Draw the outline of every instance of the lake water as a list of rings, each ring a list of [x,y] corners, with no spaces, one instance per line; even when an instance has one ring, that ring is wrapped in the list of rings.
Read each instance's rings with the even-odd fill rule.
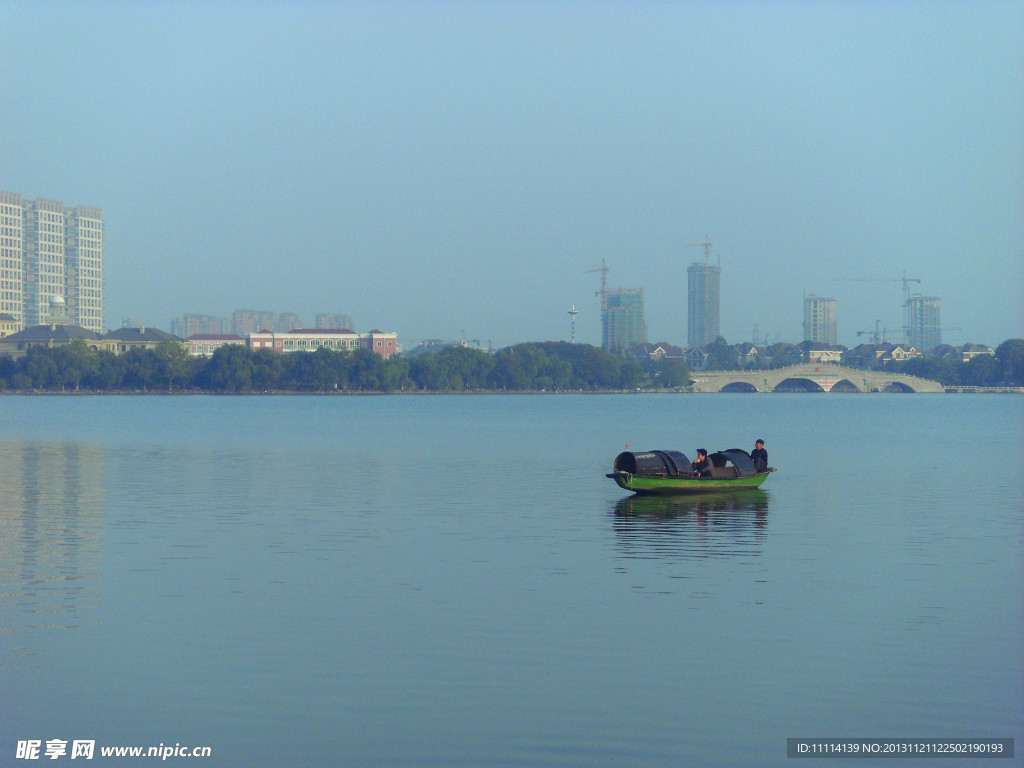
[[[101,746],[209,746],[208,759],[171,757],[165,762],[216,766],[784,766],[788,737],[1015,738],[1016,758],[967,761],[971,765],[1024,765],[1024,397],[985,395],[767,395],[305,396],[248,397],[10,396],[0,397],[0,766],[38,764],[17,757],[18,742],[67,740],[69,757],[73,740],[95,741],[95,765],[153,764],[153,758],[100,758]],[[628,440],[632,449],[750,448],[762,436],[777,471],[759,492],[696,501],[633,499],[603,476]],[[931,760],[888,760],[883,765],[930,765]],[[797,765],[848,764],[817,758]]]

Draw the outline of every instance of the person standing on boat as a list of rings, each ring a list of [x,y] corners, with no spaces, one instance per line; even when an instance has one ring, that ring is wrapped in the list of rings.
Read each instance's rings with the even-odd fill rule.
[[[712,463],[708,458],[706,449],[697,449],[697,460],[691,464],[695,477],[711,477]]]
[[[750,455],[756,472],[760,473],[767,472],[768,468],[768,456],[767,452],[764,448],[764,439],[757,439],[755,443],[755,448]]]

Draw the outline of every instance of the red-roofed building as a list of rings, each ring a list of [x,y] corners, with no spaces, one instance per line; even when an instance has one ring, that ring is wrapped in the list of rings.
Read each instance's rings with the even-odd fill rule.
[[[347,329],[295,329],[285,333],[266,331],[249,334],[248,339],[251,350],[268,349],[282,353],[300,351],[315,351],[320,348],[350,352],[360,348],[372,351],[387,359],[398,352],[397,333],[374,330],[367,333],[356,333]]]

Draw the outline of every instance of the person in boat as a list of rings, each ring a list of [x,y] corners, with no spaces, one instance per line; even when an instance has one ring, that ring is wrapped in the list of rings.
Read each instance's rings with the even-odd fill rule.
[[[768,471],[768,456],[767,452],[764,448],[764,439],[757,439],[755,443],[755,447],[750,456],[756,472],[760,473]]]
[[[697,449],[697,460],[692,463],[693,476],[698,477],[712,477],[712,463],[708,457],[706,449]]]

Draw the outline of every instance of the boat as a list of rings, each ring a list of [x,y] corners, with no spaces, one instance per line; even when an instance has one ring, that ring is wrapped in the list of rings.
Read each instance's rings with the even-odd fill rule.
[[[690,460],[681,451],[657,450],[638,452],[623,451],[615,459],[612,472],[606,475],[622,488],[637,494],[683,494],[717,492],[758,488],[776,468],[771,467],[759,472],[755,468],[749,453],[742,449],[735,448],[708,454],[712,466],[711,477],[695,477]]]

